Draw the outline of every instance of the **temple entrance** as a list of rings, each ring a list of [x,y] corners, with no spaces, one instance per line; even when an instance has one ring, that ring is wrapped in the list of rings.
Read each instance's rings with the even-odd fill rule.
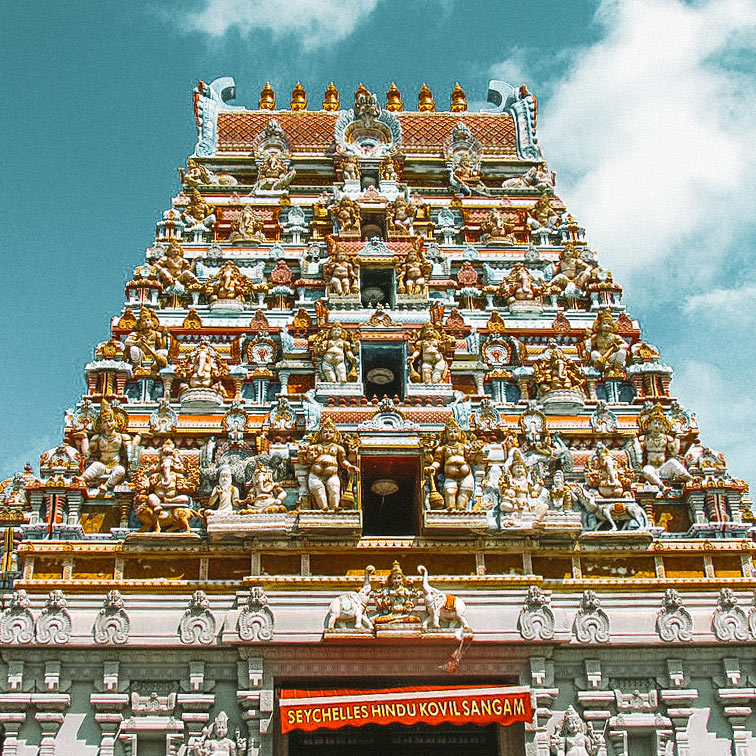
[[[499,740],[496,725],[484,726],[466,725],[456,726],[443,724],[435,726],[420,724],[409,726],[395,724],[386,726],[368,725],[359,728],[347,727],[337,730],[322,730],[314,732],[292,732],[289,736],[288,756],[389,756],[393,754],[406,756],[499,756]],[[507,749],[506,754],[518,752]]]
[[[419,534],[420,513],[419,456],[363,456],[361,461],[363,527],[363,536],[410,536]]]

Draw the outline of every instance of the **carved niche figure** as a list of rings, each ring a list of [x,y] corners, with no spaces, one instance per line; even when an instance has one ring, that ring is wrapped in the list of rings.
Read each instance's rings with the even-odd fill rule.
[[[585,388],[585,379],[579,367],[568,358],[553,340],[549,345],[548,353],[533,364],[534,374],[534,380],[542,394],[550,391],[572,389],[584,392]]]
[[[641,412],[638,419],[639,432],[637,438],[637,443],[640,448],[642,465],[641,475],[650,483],[656,486],[663,496],[670,488],[665,481],[692,480],[692,476],[686,468],[680,458],[680,442],[674,434],[672,427],[661,406],[657,404],[652,409]]]
[[[247,739],[241,738],[239,730],[235,731],[235,739],[228,738],[228,716],[222,711],[215,719],[213,723],[204,728],[200,737],[193,736],[186,745],[186,756],[247,756]]]
[[[471,195],[476,194],[486,196],[490,195],[485,185],[482,181],[482,176],[480,168],[480,162],[474,159],[470,153],[466,152],[461,152],[453,159],[450,169],[450,183],[452,187],[459,190],[462,195]]]
[[[187,165],[186,169],[178,168],[180,179],[185,186],[189,188],[194,188],[204,185],[235,185],[239,183],[234,177],[228,174],[216,174],[198,163],[195,159],[190,157],[187,161]]]
[[[282,486],[274,480],[272,469],[258,459],[249,487],[249,493],[243,504],[253,512],[278,513],[287,511],[283,503],[286,497],[286,492]]]
[[[360,216],[359,207],[356,202],[347,196],[343,196],[340,200],[331,205],[330,211],[333,218],[337,224],[339,234],[355,235],[359,235],[360,231]]]
[[[395,233],[406,234],[412,234],[413,230],[413,222],[417,214],[417,209],[414,203],[410,203],[403,194],[399,194],[386,208],[386,221],[387,229]]]
[[[358,156],[350,153],[344,157],[342,165],[343,174],[343,178],[348,181],[355,181],[359,182],[361,178],[361,164]]]
[[[534,232],[539,233],[555,228],[559,218],[557,214],[553,209],[551,205],[551,201],[548,194],[545,193],[541,195],[528,215],[528,224]]]
[[[93,434],[82,439],[82,456],[90,462],[84,471],[83,478],[88,487],[100,481],[100,489],[104,491],[112,489],[125,479],[128,466],[128,454],[131,443],[131,437],[123,431],[127,428],[128,417],[122,409],[114,410],[106,399],[101,402],[100,413],[93,426]]]
[[[554,275],[549,283],[549,294],[563,294],[567,296],[576,296],[584,293],[592,268],[589,264],[582,260],[573,244],[567,243],[560,254],[559,262],[555,265]]]
[[[422,621],[414,611],[419,599],[418,592],[410,585],[398,562],[394,560],[391,572],[386,578],[383,584],[374,594],[376,606],[378,611],[373,621],[375,625],[402,624],[418,624]]]
[[[358,378],[357,368],[359,347],[355,338],[337,321],[317,333],[309,337],[309,346],[314,356],[319,378],[324,381],[341,383],[356,382]]]
[[[600,735],[593,730],[590,723],[586,726],[581,718],[573,707],[569,706],[560,726],[551,738],[550,747],[553,756],[595,756],[598,752],[602,742]]]
[[[348,256],[346,252],[330,234],[326,239],[329,249],[329,257],[323,266],[323,275],[327,285],[327,294],[342,296],[359,293],[359,278],[360,264],[357,256]]]
[[[211,231],[216,219],[213,207],[206,203],[198,189],[194,188],[192,191],[188,205],[183,211],[181,215],[182,220],[186,223],[189,231],[195,233],[195,241],[200,241],[203,237],[202,235]]]
[[[176,367],[176,376],[183,380],[187,388],[202,388],[211,389],[223,393],[222,381],[229,373],[229,367],[213,347],[203,341],[183,360]]]
[[[499,481],[500,497],[500,509],[502,513],[518,513],[533,512],[537,520],[541,519],[549,508],[548,493],[537,476],[530,472],[519,449],[514,449],[511,462],[505,474]]]
[[[169,287],[181,287],[190,289],[199,287],[199,282],[192,270],[191,264],[184,259],[184,250],[175,238],[171,238],[164,254],[154,265],[164,286]]]
[[[427,296],[427,281],[431,274],[432,264],[426,260],[423,251],[423,241],[421,237],[415,237],[412,246],[404,258],[398,256],[394,258],[397,281],[397,292],[402,295]]]
[[[342,492],[342,482],[339,472],[340,468],[350,472],[350,481],[359,473],[358,469],[348,458],[347,448],[341,443],[341,434],[328,417],[322,424],[320,430],[301,444],[299,451],[299,461],[310,465],[307,481],[307,485],[315,508],[325,511],[329,510],[334,511],[341,509],[342,494],[351,493],[349,486]]]
[[[158,319],[153,311],[143,306],[140,311],[135,330],[128,334],[125,339],[125,359],[134,366],[134,377],[157,377],[161,369],[167,365],[168,359],[168,353],[166,347],[165,336],[160,327]]]
[[[244,301],[253,286],[251,280],[241,272],[237,265],[232,261],[228,259],[220,269],[205,285],[205,291],[211,303],[221,300],[231,300]]]
[[[588,337],[579,347],[580,353],[590,365],[601,372],[603,378],[625,378],[629,344],[617,334],[618,327],[613,318],[610,310],[602,310],[598,314],[591,329],[588,333]]]
[[[528,301],[540,303],[543,290],[542,282],[538,282],[524,263],[518,262],[513,267],[506,278],[502,280],[497,289],[497,294],[509,304]]]
[[[549,170],[548,165],[544,162],[531,167],[526,173],[521,176],[502,181],[502,188],[524,189],[532,187],[541,192],[553,191],[555,182],[555,173]]]
[[[249,205],[245,205],[241,212],[232,220],[231,227],[230,242],[248,242],[259,243],[265,240],[263,231],[264,225],[263,219],[254,211],[253,207]]]
[[[431,482],[431,492],[435,491],[435,477],[440,471],[443,475],[443,498],[446,509],[450,511],[465,510],[474,491],[473,465],[481,459],[481,449],[474,441],[468,440],[467,434],[461,429],[454,418],[450,417],[447,421],[438,446],[434,449],[433,460],[424,470]]]
[[[219,477],[219,482],[212,490],[209,498],[207,507],[203,513],[205,516],[234,514],[239,506],[240,498],[239,490],[233,483],[233,474],[230,466],[225,464],[220,468]]]
[[[481,222],[480,227],[482,236],[482,240],[489,244],[493,243],[512,244],[516,243],[514,235],[514,225],[512,221],[502,213],[501,208],[495,207],[490,210],[488,214]]]
[[[278,191],[285,189],[291,182],[297,173],[294,167],[290,168],[288,162],[283,154],[275,150],[262,151],[258,156],[259,163],[257,180],[252,191],[257,192],[261,190]]]
[[[143,524],[140,532],[152,530],[159,533],[163,530],[189,532],[189,521],[200,514],[191,508],[191,500],[188,494],[194,490],[198,481],[198,470],[193,470],[191,475],[187,476],[185,466],[172,441],[168,438],[159,451],[157,460],[151,467],[137,475],[136,487],[137,493],[134,498],[135,514]]]
[[[411,381],[429,384],[434,383],[448,383],[449,369],[447,359],[453,356],[456,341],[453,337],[435,328],[432,323],[427,322],[411,340],[410,347],[412,351],[407,360],[409,367]]]
[[[603,443],[599,442],[593,455],[587,463],[585,475],[588,487],[597,491],[602,498],[623,498],[630,490],[631,477],[628,473],[627,466],[620,463]]]
[[[398,179],[398,175],[393,161],[388,155],[381,160],[379,167],[379,179],[382,181],[396,182]]]

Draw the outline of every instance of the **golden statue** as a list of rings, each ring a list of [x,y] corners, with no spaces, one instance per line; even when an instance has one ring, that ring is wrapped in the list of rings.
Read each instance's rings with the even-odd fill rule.
[[[211,389],[223,393],[222,380],[229,374],[229,367],[213,347],[203,341],[183,360],[176,365],[176,376],[184,382],[186,387]]]
[[[191,193],[189,202],[187,206],[183,211],[181,215],[182,219],[188,224],[194,226],[201,224],[212,216],[214,221],[214,211],[213,207],[206,203],[198,189],[194,188]]]
[[[379,179],[382,181],[391,181],[395,182],[398,180],[398,176],[394,162],[391,157],[387,156],[381,160],[379,167]]]
[[[394,561],[390,572],[382,586],[375,593],[375,600],[378,613],[373,621],[377,625],[400,624],[416,624],[421,622],[420,617],[412,613],[420,599],[419,593],[411,587],[398,562]]]
[[[538,282],[524,263],[518,262],[513,267],[507,277],[500,282],[496,293],[510,304],[514,302],[535,301],[540,302],[543,289],[542,283]]]
[[[394,265],[396,270],[397,292],[402,295],[427,296],[428,292],[427,282],[432,270],[432,264],[426,260],[423,251],[423,238],[415,237],[411,248],[403,258],[399,256],[394,257]]]
[[[443,490],[444,505],[448,511],[465,510],[474,490],[474,479],[472,467],[479,460],[481,451],[477,443],[471,443],[454,418],[450,417],[447,421],[438,446],[434,451],[433,460],[424,470],[425,475],[429,476],[432,491],[436,490],[434,478],[441,471],[444,477]]]
[[[135,330],[128,334],[124,340],[126,361],[134,365],[134,377],[157,377],[161,369],[167,366],[168,360],[165,335],[160,327],[158,319],[154,312],[148,308],[142,306],[135,326]]]
[[[258,154],[258,162],[259,160],[257,179],[253,189],[253,193],[260,190],[280,191],[288,187],[296,174],[294,167],[290,168],[284,155],[276,150],[267,150]]]
[[[179,284],[189,289],[196,288],[201,285],[192,271],[192,265],[184,259],[184,250],[175,238],[171,238],[165,253],[154,265],[164,286],[171,287]]]
[[[453,159],[450,171],[450,182],[453,188],[458,188],[463,195],[468,195],[477,194],[485,196],[489,196],[488,190],[482,180],[482,175],[479,161],[474,161],[473,154],[466,152],[460,152]]]
[[[579,367],[568,358],[555,342],[551,342],[547,353],[539,360],[534,363],[534,381],[542,394],[553,390],[577,390],[585,393],[586,381]]]
[[[417,213],[417,209],[413,203],[408,202],[406,198],[403,194],[399,194],[393,201],[387,205],[386,212],[386,225],[388,230],[396,233],[407,234],[412,234],[412,225]]]
[[[582,357],[593,367],[601,372],[603,378],[624,378],[626,374],[625,369],[627,362],[629,347],[628,343],[617,334],[618,326],[613,318],[610,310],[606,309],[599,312],[590,331],[588,331],[588,338],[579,345],[580,352]]]
[[[603,443],[599,442],[594,453],[586,465],[585,477],[588,487],[597,491],[602,498],[622,498],[630,489],[632,478],[625,462],[613,456],[611,452]]]
[[[209,279],[204,288],[210,302],[221,300],[231,300],[244,301],[253,286],[250,279],[244,275],[233,261],[227,260],[215,276]]]

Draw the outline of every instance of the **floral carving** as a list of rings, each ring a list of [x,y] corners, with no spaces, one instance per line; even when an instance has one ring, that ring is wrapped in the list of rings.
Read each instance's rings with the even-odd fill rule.
[[[0,618],[0,642],[5,644],[12,643],[23,644],[32,642],[34,635],[34,618],[30,609],[30,601],[25,590],[21,589],[13,592]]]
[[[554,636],[555,621],[553,613],[549,605],[550,597],[535,585],[529,587],[525,603],[518,617],[518,629],[525,640],[551,640]]]
[[[657,614],[656,629],[661,639],[667,642],[684,641],[690,641],[692,637],[693,622],[690,613],[683,607],[681,595],[675,589],[667,589],[662,604],[662,610]]]
[[[71,616],[67,609],[67,602],[61,590],[54,590],[49,593],[46,604],[36,622],[35,631],[37,642],[43,644],[64,644],[69,641],[72,627]]]
[[[113,590],[108,593],[95,620],[93,628],[93,637],[96,644],[123,644],[127,642],[130,628],[130,620],[124,609],[124,601],[119,591]]]
[[[189,605],[179,623],[178,634],[181,642],[188,645],[193,644],[209,645],[213,642],[216,628],[216,621],[209,608],[209,601],[204,591],[198,590],[191,597]]]
[[[268,604],[268,598],[261,586],[252,587],[239,616],[237,630],[240,638],[245,641],[272,641],[274,626],[274,615]]]
[[[722,588],[717,601],[718,606],[712,618],[712,629],[718,641],[741,641],[748,640],[748,620],[744,611],[737,603],[737,599],[730,588]]]
[[[595,591],[587,590],[583,594],[580,607],[576,616],[573,627],[577,640],[582,643],[604,643],[609,641],[609,619],[606,613],[600,606],[600,601]]]

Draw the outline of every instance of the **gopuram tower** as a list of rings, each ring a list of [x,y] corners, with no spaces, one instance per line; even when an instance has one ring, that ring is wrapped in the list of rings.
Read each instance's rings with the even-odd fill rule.
[[[445,111],[424,84],[416,102],[393,85],[381,99],[362,85],[346,97],[330,83],[320,104],[298,82],[288,98],[264,85],[255,109],[236,106],[234,79],[222,78],[193,90],[198,140],[143,260],[125,286],[125,303],[85,368],[87,392],[67,415],[61,445],[41,454],[39,478],[29,468],[0,484],[4,601],[0,618],[0,718],[3,756],[65,754],[219,756],[346,756],[354,754],[593,756],[753,754],[756,695],[753,516],[746,483],[730,476],[724,456],[703,444],[693,415],[671,394],[672,371],[622,304],[622,290],[558,195],[537,139],[537,102],[527,89],[491,81],[488,110],[471,112],[458,84]]]

